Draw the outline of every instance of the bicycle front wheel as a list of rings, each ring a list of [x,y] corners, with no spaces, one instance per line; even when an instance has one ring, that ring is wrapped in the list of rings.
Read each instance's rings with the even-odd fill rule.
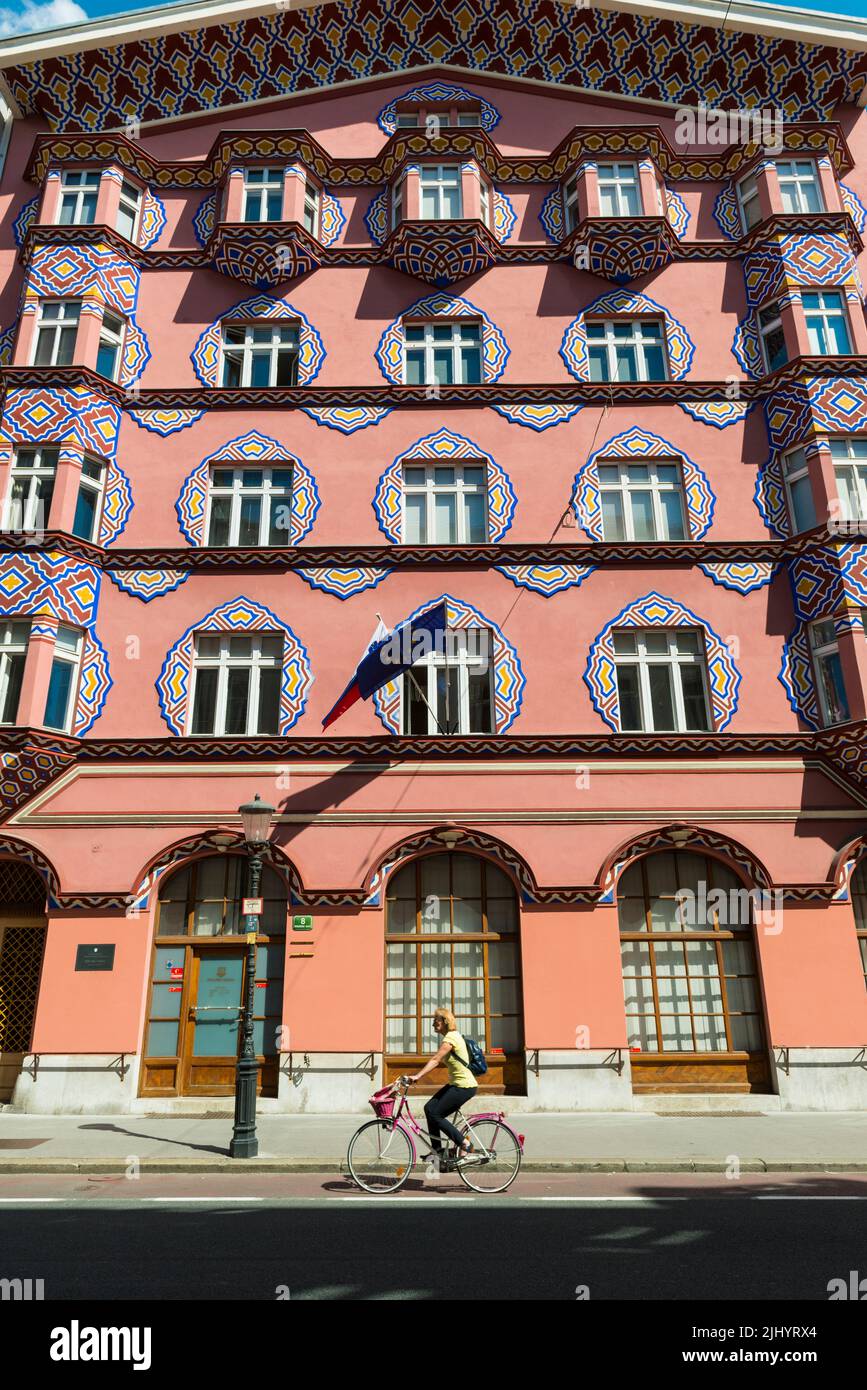
[[[521,1146],[516,1134],[501,1121],[485,1117],[469,1120],[465,1131],[476,1152],[468,1163],[458,1165],[457,1170],[461,1179],[469,1189],[482,1193],[496,1193],[504,1191],[511,1185],[520,1170],[522,1155]]]
[[[386,1120],[377,1119],[360,1126],[350,1142],[347,1158],[350,1173],[355,1182],[365,1191],[377,1195],[395,1192],[405,1183],[414,1164],[415,1154],[411,1139],[404,1129]]]

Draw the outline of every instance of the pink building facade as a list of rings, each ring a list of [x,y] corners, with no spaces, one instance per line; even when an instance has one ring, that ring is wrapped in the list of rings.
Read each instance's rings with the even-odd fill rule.
[[[8,115],[0,200],[2,411],[0,440],[0,1100],[31,1112],[184,1112],[230,1095],[244,982],[246,855],[237,808],[257,793],[275,808],[262,888],[254,1014],[263,1110],[349,1111],[434,1048],[429,1015],[445,1003],[487,1050],[487,1087],[515,1109],[618,1110],[755,1096],[763,1108],[861,1109],[867,1102],[867,375],[863,242],[867,213],[866,58],[830,31],[727,34],[656,14],[502,5],[499,47],[455,6],[420,0],[418,26],[391,0],[374,0],[365,18],[340,4],[193,24],[180,5],[105,33],[95,24],[6,45],[0,59]],[[452,640],[322,732],[322,724],[382,621],[391,629],[445,597]],[[771,142],[683,124],[698,103],[784,113]]]

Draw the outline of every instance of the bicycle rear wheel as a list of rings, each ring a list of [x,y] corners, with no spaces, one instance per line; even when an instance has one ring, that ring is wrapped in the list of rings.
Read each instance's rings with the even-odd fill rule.
[[[350,1173],[355,1182],[365,1191],[377,1195],[395,1192],[406,1182],[415,1160],[415,1151],[410,1137],[403,1128],[387,1120],[376,1119],[361,1126],[353,1136],[348,1149],[347,1160]]]
[[[522,1156],[521,1146],[517,1136],[512,1129],[501,1121],[485,1117],[468,1120],[465,1131],[479,1157],[465,1165],[459,1163],[457,1170],[462,1181],[469,1189],[482,1193],[498,1193],[506,1190],[515,1179],[520,1169]],[[482,1156],[486,1151],[490,1156],[486,1158]]]

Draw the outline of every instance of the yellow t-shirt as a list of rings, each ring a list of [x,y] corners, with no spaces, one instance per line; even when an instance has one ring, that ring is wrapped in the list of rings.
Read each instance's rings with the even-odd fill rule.
[[[445,1064],[450,1084],[464,1089],[477,1088],[477,1079],[468,1067],[469,1055],[464,1039],[457,1030],[449,1031],[442,1040],[452,1045],[452,1050],[445,1059]]]

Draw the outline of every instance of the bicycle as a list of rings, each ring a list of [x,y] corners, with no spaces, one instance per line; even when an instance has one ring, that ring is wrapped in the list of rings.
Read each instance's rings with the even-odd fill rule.
[[[377,1195],[395,1192],[406,1183],[417,1161],[415,1138],[429,1145],[429,1136],[417,1123],[408,1105],[409,1078],[402,1076],[395,1083],[376,1092],[369,1101],[377,1118],[360,1126],[350,1141],[347,1153],[348,1168],[353,1179],[362,1190]],[[515,1132],[505,1121],[503,1112],[484,1112],[465,1118],[459,1110],[451,1117],[464,1138],[469,1135],[474,1153],[457,1164],[457,1147],[452,1145],[440,1160],[440,1172],[456,1171],[466,1187],[477,1192],[497,1193],[505,1191],[518,1175],[522,1161],[524,1136]]]

